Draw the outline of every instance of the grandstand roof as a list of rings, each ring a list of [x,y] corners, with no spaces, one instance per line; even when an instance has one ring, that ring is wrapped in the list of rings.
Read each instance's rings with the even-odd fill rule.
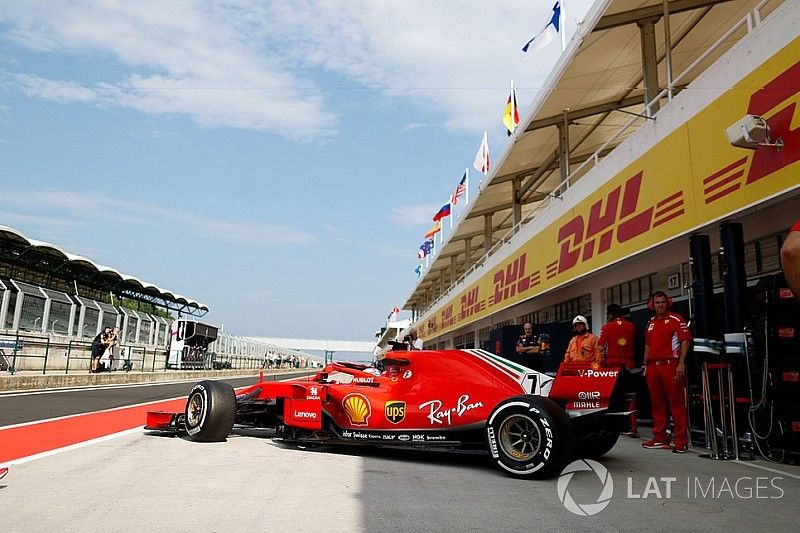
[[[20,232],[7,226],[0,225],[0,262],[22,267],[64,280],[75,281],[83,285],[122,296],[145,301],[170,309],[195,314],[206,314],[209,310],[207,305],[185,297],[172,291],[161,288],[154,284],[120,272],[112,267],[105,266],[85,257],[67,252],[53,244],[28,238]]]
[[[599,0],[590,9],[522,119],[515,133],[472,199],[456,221],[456,226],[405,302],[403,309],[423,309],[431,302],[429,290],[435,296],[450,287],[452,260],[456,266],[455,281],[482,261],[484,254],[485,216],[491,216],[491,244],[500,247],[512,231],[514,186],[517,181],[522,224],[530,220],[584,174],[637,130],[648,119],[644,104],[641,22],[654,21],[659,89],[666,87],[666,51],[662,0]],[[781,1],[735,0],[671,0],[669,5],[671,63],[674,83],[673,95],[678,93],[730,48],[747,31],[741,29],[726,36],[726,32],[740,20],[758,10],[758,16],[767,16]],[[563,183],[559,160],[559,126],[568,125],[568,178]],[[710,53],[706,52],[722,37],[722,43]],[[666,93],[659,100],[662,107],[668,104]],[[473,189],[479,179],[471,179]],[[482,238],[473,244],[474,237]]]

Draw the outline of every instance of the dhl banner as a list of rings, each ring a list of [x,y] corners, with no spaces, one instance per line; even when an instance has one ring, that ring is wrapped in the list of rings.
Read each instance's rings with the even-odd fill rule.
[[[420,322],[418,330],[422,339],[436,337],[549,290],[653,246],[800,185],[800,38],[797,38],[615,176],[512,253],[505,261]],[[785,146],[780,150],[770,147],[749,150],[730,146],[724,130],[746,114],[765,116],[769,124],[772,140],[782,138]]]

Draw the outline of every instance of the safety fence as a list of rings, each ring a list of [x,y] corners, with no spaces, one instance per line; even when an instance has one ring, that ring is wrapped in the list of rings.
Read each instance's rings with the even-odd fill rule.
[[[48,335],[35,335],[17,331],[13,333],[0,334],[0,371],[14,374],[21,371],[45,374],[50,373],[71,373],[88,372],[92,365],[91,342],[68,338],[59,339]],[[130,344],[121,344],[115,349],[112,357],[103,360],[103,371],[167,372],[168,350],[162,347]],[[256,370],[264,368],[294,368],[296,363],[287,359],[276,363],[274,359],[263,356],[211,352],[203,363],[189,369],[194,370]]]

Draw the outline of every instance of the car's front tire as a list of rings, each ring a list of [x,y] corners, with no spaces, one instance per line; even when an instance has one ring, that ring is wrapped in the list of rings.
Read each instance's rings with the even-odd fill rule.
[[[185,423],[187,432],[190,439],[195,441],[210,442],[224,441],[230,432],[234,424],[236,411],[236,397],[233,388],[227,383],[206,380],[198,383],[194,386],[189,394],[185,410]]]
[[[569,419],[563,409],[550,399],[536,396],[519,396],[505,400],[497,405],[488,418],[486,429],[490,454],[500,467],[512,475],[539,479],[550,477],[560,472],[564,465],[571,455],[573,443]]]

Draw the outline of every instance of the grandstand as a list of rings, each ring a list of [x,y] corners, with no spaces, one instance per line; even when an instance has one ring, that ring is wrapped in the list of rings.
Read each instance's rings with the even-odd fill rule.
[[[170,329],[175,318],[200,318],[210,311],[207,305],[75,254],[67,252],[55,245],[29,238],[13,228],[0,225],[0,341],[5,351],[14,354],[15,365],[6,364],[4,370],[63,370],[72,357],[72,368],[87,368],[89,359],[85,354],[91,340],[106,326],[120,328],[120,345],[138,361],[141,370],[164,369],[170,337]],[[232,368],[243,367],[253,368],[269,355],[306,360],[316,359],[306,353],[254,339],[221,333],[212,347],[219,361],[226,359]],[[55,347],[66,351],[66,360],[48,355]]]

